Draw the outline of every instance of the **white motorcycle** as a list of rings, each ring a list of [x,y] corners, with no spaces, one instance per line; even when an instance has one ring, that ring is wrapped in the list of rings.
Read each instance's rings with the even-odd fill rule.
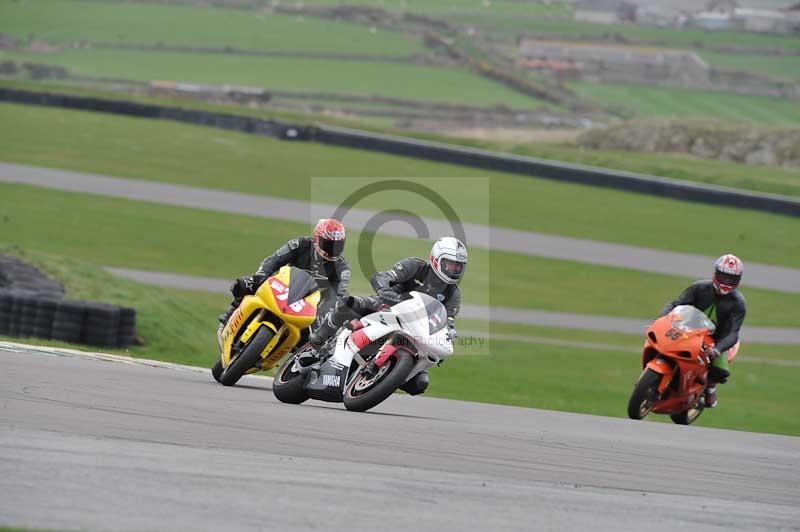
[[[331,402],[343,402],[347,409],[353,411],[365,411],[381,403],[406,382],[420,373],[438,364],[453,353],[453,342],[446,325],[447,317],[443,304],[429,295],[413,291],[408,294],[410,298],[391,307],[368,315],[340,329],[335,337],[335,347],[331,356],[327,356],[323,346],[321,360],[305,368],[297,361],[309,346],[289,357],[281,366],[274,377],[273,393],[281,402],[299,404],[310,398]]]

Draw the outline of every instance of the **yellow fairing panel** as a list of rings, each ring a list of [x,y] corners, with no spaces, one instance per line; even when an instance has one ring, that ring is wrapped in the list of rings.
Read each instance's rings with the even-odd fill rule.
[[[222,358],[223,368],[230,364],[230,355],[233,342],[245,322],[255,313],[265,309],[281,319],[284,325],[277,330],[271,323],[258,319],[252,320],[242,338],[249,338],[261,326],[267,326],[277,333],[275,339],[268,344],[262,354],[262,370],[269,369],[278,363],[283,356],[296,345],[300,338],[302,329],[309,327],[316,318],[316,312],[321,296],[320,291],[316,290],[300,301],[288,304],[288,292],[291,281],[292,267],[286,265],[261,285],[254,296],[245,296],[240,305],[234,312],[221,334],[223,347]]]
[[[287,304],[286,298],[291,280],[291,267],[285,265],[277,273],[262,284],[255,295],[263,300],[268,309],[283,320],[286,324],[301,328],[306,328],[312,324],[316,318],[316,312],[320,299],[320,291],[316,290],[307,296],[300,302],[293,302],[291,306]]]
[[[255,311],[257,312],[265,307],[264,303],[258,296],[245,296],[240,305],[234,312],[223,330],[221,335],[223,348],[222,357],[223,367],[227,367],[230,361],[230,354],[233,340],[236,336],[243,325]]]

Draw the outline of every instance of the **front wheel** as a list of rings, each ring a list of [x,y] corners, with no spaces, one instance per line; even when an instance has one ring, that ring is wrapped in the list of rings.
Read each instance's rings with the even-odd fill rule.
[[[414,365],[414,357],[399,350],[386,360],[382,366],[376,370],[375,374],[371,376],[363,375],[364,367],[358,369],[349,381],[344,392],[343,402],[347,410],[363,412],[370,409],[384,401],[406,381]]]
[[[262,352],[274,335],[274,332],[268,328],[262,326],[250,342],[245,348],[229,365],[222,373],[220,377],[220,383],[226,386],[231,386],[237,383],[240,378],[260,361]]]
[[[218,359],[214,365],[211,370],[212,375],[215,381],[219,382],[222,374],[224,370],[221,359]]]
[[[690,425],[703,413],[704,407],[699,404],[696,408],[691,408],[687,411],[676,414],[671,414],[670,416],[672,420],[675,424],[684,425]]]
[[[662,377],[662,375],[648,368],[642,374],[639,379],[630,398],[628,406],[628,414],[630,418],[638,420],[642,419],[651,412],[657,400],[658,392],[658,386]]]
[[[291,404],[300,404],[309,399],[309,396],[304,388],[305,376],[294,370],[295,362],[300,354],[296,354],[287,358],[286,360],[280,367],[274,376],[272,390],[275,397],[281,402]]]

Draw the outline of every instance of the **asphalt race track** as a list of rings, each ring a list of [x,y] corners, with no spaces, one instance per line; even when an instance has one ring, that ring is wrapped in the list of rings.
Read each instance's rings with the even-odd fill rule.
[[[0,524],[48,529],[115,530],[426,530],[449,531],[482,530],[800,530],[800,439],[795,438],[403,396],[395,396],[369,414],[348,413],[340,406],[313,402],[300,406],[284,405],[275,401],[267,378],[246,378],[235,388],[222,388],[204,371],[31,352],[6,345],[0,352],[3,368],[0,378]]]

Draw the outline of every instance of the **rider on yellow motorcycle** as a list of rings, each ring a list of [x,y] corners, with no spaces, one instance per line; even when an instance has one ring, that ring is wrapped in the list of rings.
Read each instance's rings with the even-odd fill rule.
[[[250,277],[241,277],[232,283],[231,290],[233,297],[230,309],[219,317],[222,327],[246,295],[253,295],[264,281],[282,266],[291,265],[307,271],[314,276],[321,293],[321,300],[317,310],[318,319],[314,327],[318,326],[319,319],[328,313],[339,298],[346,296],[351,274],[350,268],[342,254],[344,248],[346,235],[344,225],[337,219],[322,219],[317,222],[311,237],[302,236],[291,239],[269,256],[263,260],[258,270]]]

